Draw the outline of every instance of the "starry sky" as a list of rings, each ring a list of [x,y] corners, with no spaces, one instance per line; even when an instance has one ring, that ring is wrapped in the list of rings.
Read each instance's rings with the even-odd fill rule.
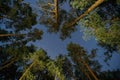
[[[103,70],[108,70],[108,69],[112,70],[118,68],[120,68],[120,62],[119,64],[120,58],[119,59],[120,55],[120,54],[114,54],[111,60],[110,62],[109,60],[110,66],[109,66],[105,63],[103,59],[104,59],[104,57],[103,53],[104,49],[100,48],[102,47],[97,46],[97,43],[94,38],[90,38],[92,39],[86,41],[82,39],[83,34],[84,33],[80,32],[80,26],[77,26],[77,28],[78,30],[72,34],[71,38],[67,38],[66,40],[62,40],[60,39],[58,34],[49,34],[47,31],[47,30],[44,25],[42,25],[38,23],[39,24],[34,25],[34,29],[36,27],[43,30],[44,32],[42,39],[43,40],[38,40],[34,42],[29,42],[28,45],[33,44],[35,44],[38,48],[38,49],[42,48],[47,51],[48,55],[52,58],[54,58],[60,54],[66,54],[67,52],[66,48],[68,43],[72,42],[77,43],[84,47],[88,52],[88,54],[90,50],[94,48],[98,48],[99,49],[97,53],[98,53],[97,56],[96,60],[97,58],[101,64],[104,65],[102,69]],[[25,2],[30,3],[30,4],[34,11],[38,13],[38,15],[40,15],[39,8],[37,4],[36,5],[36,0],[25,0]],[[66,3],[63,7],[67,9],[68,10],[70,9],[67,6],[68,3]]]

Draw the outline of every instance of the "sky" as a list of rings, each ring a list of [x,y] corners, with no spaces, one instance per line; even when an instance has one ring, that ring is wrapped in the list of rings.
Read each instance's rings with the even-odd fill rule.
[[[44,25],[37,24],[33,26],[41,29],[45,32],[44,33],[42,39],[43,40],[38,40],[35,42],[31,42],[27,45],[32,44],[34,44],[39,48],[37,49],[42,48],[46,51],[47,51],[49,57],[50,56],[52,58],[54,58],[60,54],[66,54],[67,52],[66,48],[68,43],[73,42],[77,43],[84,47],[85,49],[85,50],[89,51],[93,49],[93,48],[97,48],[99,49],[98,52],[98,56],[97,58],[102,65],[104,65],[102,69],[103,70],[108,70],[108,69],[112,70],[118,68],[120,68],[120,62],[119,64],[120,58],[119,59],[120,55],[120,54],[114,54],[111,60],[110,62],[109,60],[110,66],[109,66],[105,63],[103,59],[104,59],[104,57],[103,53],[104,49],[103,49],[98,46],[97,46],[96,42],[97,43],[94,38],[91,39],[86,41],[82,39],[83,34],[84,33],[80,32],[80,28],[79,27],[81,26],[77,26],[78,30],[72,34],[71,39],[67,38],[67,39],[63,41],[60,39],[58,34],[49,34],[47,31],[47,30]],[[39,8],[36,3],[36,0],[26,0],[24,1],[30,3],[30,4],[34,10],[35,11],[39,11]],[[69,9],[66,3],[63,7],[64,8],[68,10]],[[39,15],[41,14],[37,12]]]

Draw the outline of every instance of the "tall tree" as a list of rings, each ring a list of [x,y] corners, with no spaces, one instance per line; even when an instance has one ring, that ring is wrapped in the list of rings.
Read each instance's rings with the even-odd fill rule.
[[[72,27],[69,27],[65,24],[67,24],[72,21],[72,20],[76,18],[76,13],[74,13],[74,15],[72,10],[74,10],[70,7],[67,7],[71,9],[68,11],[67,10],[62,8],[63,4],[64,6],[65,4],[68,0],[49,0],[47,1],[39,0],[38,5],[39,3],[40,9],[42,12],[42,14],[40,18],[40,24],[44,24],[48,29],[49,33],[50,32],[58,33],[59,31],[60,38],[64,40],[65,39],[68,37],[70,37],[72,32],[76,31],[76,28]],[[70,6],[69,4],[68,6]]]
[[[75,79],[75,77],[73,73],[74,73],[73,70],[73,65],[68,56],[64,55],[60,55],[58,56],[57,56],[55,60],[56,64],[56,66],[57,64],[60,69],[61,69],[64,76],[65,80],[68,80]]]
[[[100,67],[101,67],[98,61],[94,60],[96,50],[92,50],[90,55],[88,55],[86,50],[78,44],[70,43],[67,48],[69,56],[59,56],[54,60],[49,58],[46,53],[43,49],[40,50],[35,52],[36,48],[32,45],[28,46],[26,44],[30,41],[34,41],[38,39],[41,39],[42,37],[43,32],[39,29],[31,27],[37,23],[36,18],[37,14],[33,13],[32,9],[29,4],[26,3],[22,0],[1,0],[0,3],[0,37],[0,43],[1,41],[0,48],[0,79],[6,80],[9,79],[15,80],[13,79],[25,80],[23,79],[32,80],[34,79],[39,80],[39,79],[46,80],[51,80],[55,79],[64,80],[76,79],[77,80],[81,79],[85,80],[87,79],[91,80],[96,79],[94,80],[102,79],[104,73],[100,73]],[[110,0],[57,0],[38,0],[43,2],[39,4],[42,11],[43,12],[41,17],[40,18],[40,23],[45,24],[48,28],[49,32],[56,32],[54,33],[60,32],[61,39],[65,39],[66,37],[70,37],[71,33],[75,31],[76,29],[75,25],[77,25],[76,23],[80,20],[83,26],[88,30],[88,28],[90,33],[95,36],[97,40],[99,45],[107,49],[106,54],[113,53],[111,52],[120,50],[120,43],[119,45],[120,39],[119,40],[120,35],[118,34],[119,28],[119,22],[120,13],[119,8],[120,8],[119,4],[119,0],[114,0],[116,1]],[[67,10],[62,8],[65,2],[69,2],[72,6],[68,12]],[[112,75],[110,74],[108,75],[106,79]]]
[[[20,61],[22,62],[24,57],[28,55],[30,52],[34,52],[35,51],[35,47],[33,45],[29,46],[25,45],[30,41],[34,41],[38,39],[41,39],[43,34],[42,30],[35,28],[31,27],[37,23],[36,18],[37,15],[34,13],[33,13],[32,9],[29,5],[29,4],[23,2],[23,0],[1,0],[0,3],[0,44],[0,53],[1,51],[0,58],[0,77],[7,79],[8,78],[14,80],[16,76],[13,74],[17,74],[17,70],[19,67],[18,65]],[[14,67],[13,68],[13,69],[10,68]],[[14,73],[11,73],[12,71]],[[10,73],[8,73],[9,71]]]
[[[120,42],[119,38],[120,36],[118,31],[120,30],[119,28],[120,24],[119,25],[120,21],[120,14],[119,7],[120,9],[119,1],[117,0],[96,0],[98,1],[93,0],[90,4],[89,1],[86,1],[86,3],[81,1],[80,2],[82,5],[82,3],[86,5],[85,6],[81,5],[77,3],[79,0],[77,1],[72,1],[71,3],[73,7],[78,9],[81,10],[81,9],[86,11],[72,22],[74,23],[70,23],[70,25],[72,25],[79,21],[81,21],[78,23],[83,24],[80,26],[84,26],[85,35],[90,36],[95,36],[96,40],[98,41],[98,45],[99,45],[104,48],[106,49],[105,54],[110,57],[112,52],[117,51],[115,52],[119,52],[120,48],[120,43],[118,42]],[[91,4],[92,6],[89,5]]]
[[[80,74],[79,70],[80,71],[82,71],[82,73],[88,78],[86,79],[93,80],[91,79],[98,80],[97,75],[96,77],[97,73],[98,70],[98,73],[100,69],[100,65],[98,62],[96,65],[96,61],[92,61],[87,53],[84,49],[84,48],[79,45],[74,43],[70,43],[67,48],[69,56],[70,56],[72,60],[75,64],[75,67],[77,68],[75,68],[78,75],[75,76],[78,76],[77,79],[79,80],[79,77],[81,76],[79,76]],[[96,66],[93,67],[93,69],[90,68],[95,64]],[[93,70],[96,69],[94,74]],[[92,63],[92,65],[89,64]],[[85,80],[85,77],[84,78]]]
[[[29,79],[31,80],[35,79],[36,80],[36,79],[39,80],[43,79],[41,80],[49,80],[47,79],[52,80],[56,79],[55,80],[57,79],[64,80],[64,76],[61,72],[61,71],[57,65],[56,66],[55,61],[49,58],[44,50],[40,49],[40,50],[30,54],[31,55],[26,58],[27,59],[29,60],[25,60],[29,62],[31,59],[31,63],[27,65],[27,68],[26,65],[22,65],[25,67],[22,75],[19,79],[20,80],[28,79],[27,80]]]

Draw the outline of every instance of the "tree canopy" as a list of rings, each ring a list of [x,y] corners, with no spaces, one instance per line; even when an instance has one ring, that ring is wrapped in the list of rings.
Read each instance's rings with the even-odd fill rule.
[[[86,34],[84,35],[88,34],[88,36],[95,36],[95,38],[98,42],[98,46],[99,44],[100,46],[105,48],[106,50],[105,54],[106,53],[108,53],[108,54],[113,52],[114,51],[120,52],[119,51],[120,47],[119,49],[120,43],[119,36],[120,36],[118,32],[120,29],[119,30],[120,23],[119,25],[120,21],[120,13],[119,9],[120,7],[119,2],[118,0],[114,1],[116,0],[99,0],[95,2],[94,0],[92,0],[89,4],[89,1],[84,1],[87,3],[84,3],[84,7],[83,9],[83,5],[77,4],[77,1],[73,1],[73,2],[72,6],[78,9],[86,10],[87,7],[89,9],[86,11],[90,11],[91,8],[95,3],[97,6],[97,8],[92,11],[79,21],[79,23],[81,23],[84,28],[86,28],[84,33]],[[101,2],[102,4],[98,6],[97,3]],[[89,8],[90,3],[94,4],[90,7]],[[92,2],[93,1],[93,3]]]
[[[39,28],[35,28],[34,25],[38,24],[42,24],[46,26],[47,28],[49,33],[58,33],[61,39],[64,40],[69,37],[71,37],[71,34],[77,30],[79,26],[82,31],[83,31],[84,35],[85,38],[94,37],[96,40],[98,45],[105,49],[104,54],[105,55],[107,56],[106,61],[111,58],[114,52],[120,53],[120,38],[119,40],[120,34],[119,35],[120,27],[120,0],[38,0],[37,3],[41,12],[41,16],[38,16],[38,13],[35,13],[31,6],[23,0],[0,0],[0,80],[107,80],[120,79],[119,75],[120,71],[119,70],[107,71],[103,71],[101,70],[102,66],[96,58],[98,53],[97,54],[97,49],[92,49],[91,51],[87,51],[85,48],[80,45],[73,42],[69,43],[66,48],[67,52],[66,55],[59,55],[54,59],[47,55],[46,49],[37,49],[37,46],[32,44],[28,45],[26,45],[30,42],[33,42],[37,40],[41,40],[42,39],[43,31]],[[67,9],[63,8],[65,4],[66,6],[67,4]],[[38,21],[38,17],[40,17],[39,19]]]

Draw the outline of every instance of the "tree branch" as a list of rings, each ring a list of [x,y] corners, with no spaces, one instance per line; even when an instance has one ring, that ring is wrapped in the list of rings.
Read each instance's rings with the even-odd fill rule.
[[[9,66],[15,62],[16,60],[17,62],[17,57],[14,58],[10,61],[12,62],[7,63],[9,64],[4,65],[4,62],[3,64],[4,66],[2,67],[0,67],[0,71],[1,70]],[[6,62],[5,61],[5,63],[6,63]]]
[[[26,34],[0,34],[0,37],[4,37],[13,36],[21,36]]]

